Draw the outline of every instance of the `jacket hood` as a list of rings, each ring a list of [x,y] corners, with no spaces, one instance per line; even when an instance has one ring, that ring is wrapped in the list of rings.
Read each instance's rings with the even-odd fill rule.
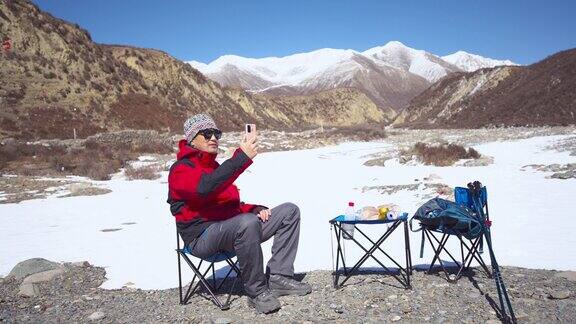
[[[216,158],[217,154],[215,153],[210,153],[199,150],[189,145],[186,139],[181,139],[178,144],[179,150],[177,154],[177,159],[180,160],[184,158],[198,160],[202,163],[206,163],[206,164],[214,162]]]

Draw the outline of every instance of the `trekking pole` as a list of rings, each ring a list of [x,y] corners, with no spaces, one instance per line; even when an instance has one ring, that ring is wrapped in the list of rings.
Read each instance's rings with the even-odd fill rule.
[[[489,251],[491,262],[492,270],[492,275],[495,280],[498,296],[501,309],[504,315],[506,314],[502,292],[501,279],[499,268],[495,259],[493,251],[491,247],[491,236],[489,230],[489,222],[486,216],[483,211],[483,206],[482,202],[480,198],[480,192],[482,185],[477,180],[473,183],[469,183],[468,187],[471,193],[474,207],[476,211],[478,219],[480,222],[484,236],[489,247]]]
[[[494,278],[496,286],[503,318],[507,321],[509,320],[504,303],[504,298],[505,296],[508,307],[511,311],[512,319],[515,323],[515,320],[509,299],[501,275],[492,247],[491,235],[489,226],[489,222],[486,221],[487,217],[484,213],[482,203],[480,199],[480,191],[482,186],[477,180],[473,184],[468,186],[470,189],[472,194],[473,202],[476,211],[484,222],[481,222],[484,235],[488,244]]]
[[[500,302],[503,313],[507,320],[511,320],[512,323],[516,323],[516,319],[513,310],[503,279],[493,252],[491,241],[491,238],[487,238],[487,242],[491,256],[491,261],[493,264],[493,271],[494,279],[496,283]],[[505,310],[504,305],[504,299],[508,309],[510,313],[510,319],[506,317],[508,317]],[[487,237],[489,237],[489,233],[486,233]]]
[[[476,211],[484,222],[481,222],[484,234],[489,250],[494,278],[496,286],[503,318],[506,322],[516,323],[517,321],[503,279],[497,262],[495,257],[492,245],[490,229],[489,225],[490,223],[484,212],[482,203],[480,199],[480,191],[482,187],[481,183],[476,180],[473,184],[469,183],[468,186],[472,195],[473,203]],[[504,300],[511,316],[509,318],[504,304]]]

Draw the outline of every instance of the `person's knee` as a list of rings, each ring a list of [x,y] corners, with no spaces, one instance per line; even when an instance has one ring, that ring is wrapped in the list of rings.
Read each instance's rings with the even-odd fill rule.
[[[261,222],[259,218],[255,215],[250,213],[246,213],[241,215],[235,216],[240,218],[240,220],[238,224],[238,232],[241,233],[257,233],[261,232]]]
[[[287,202],[282,205],[286,208],[287,212],[286,214],[291,220],[295,221],[299,221],[300,219],[300,211],[299,207],[295,204],[291,202]]]

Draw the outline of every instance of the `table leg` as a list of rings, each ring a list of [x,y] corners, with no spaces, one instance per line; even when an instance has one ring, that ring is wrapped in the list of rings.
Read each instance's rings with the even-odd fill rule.
[[[335,269],[334,274],[333,272],[334,277],[333,284],[334,288],[338,288],[338,282],[339,276],[338,272],[339,268],[339,262],[341,254],[340,237],[338,229],[338,223],[334,224],[334,234],[336,238],[337,244],[336,262]]]

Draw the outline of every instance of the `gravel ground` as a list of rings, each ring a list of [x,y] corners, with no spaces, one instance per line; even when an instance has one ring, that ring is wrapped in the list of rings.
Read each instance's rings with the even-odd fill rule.
[[[178,305],[178,289],[158,290],[143,290],[128,288],[113,290],[106,290],[98,288],[105,279],[105,271],[101,268],[85,265],[64,264],[64,273],[47,282],[39,284],[39,297],[21,297],[17,295],[22,281],[9,276],[0,280],[0,321],[12,323],[31,322],[158,322],[229,323],[280,322],[303,323],[332,321],[337,322],[393,322],[474,323],[499,322],[491,303],[497,299],[494,282],[478,270],[471,270],[456,283],[448,283],[441,274],[427,274],[416,270],[413,275],[413,290],[404,290],[392,277],[382,274],[364,274],[353,277],[343,288],[336,290],[332,287],[330,271],[314,271],[299,275],[313,286],[313,293],[303,297],[281,296],[282,310],[268,315],[257,314],[247,306],[245,297],[240,289],[234,292],[231,310],[221,311],[210,302],[198,295],[194,296],[186,306]],[[514,309],[520,322],[540,323],[547,322],[576,323],[576,273],[508,267],[502,267],[502,274],[510,293]]]

